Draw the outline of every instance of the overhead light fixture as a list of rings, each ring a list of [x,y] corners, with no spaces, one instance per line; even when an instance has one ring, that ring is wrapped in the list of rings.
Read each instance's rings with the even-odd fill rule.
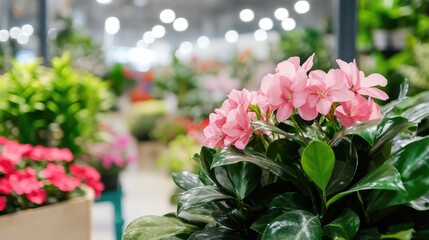
[[[295,29],[296,25],[296,24],[295,20],[291,18],[286,18],[288,19],[283,20],[281,24],[282,28],[286,31],[290,31],[294,29]]]
[[[197,39],[197,44],[199,48],[207,48],[210,44],[210,39],[206,36],[202,36]]]
[[[17,39],[19,34],[21,33],[21,29],[17,27],[12,27],[9,31],[10,37],[13,39]]]
[[[118,18],[114,17],[110,17],[106,19],[105,24],[105,31],[109,34],[113,35],[117,33],[120,29],[120,22]]]
[[[157,38],[161,38],[165,35],[166,31],[164,26],[160,25],[157,25],[153,27],[152,30],[153,37]]]
[[[266,31],[262,29],[259,29],[254,32],[254,36],[255,40],[261,42],[266,40],[268,36]]]
[[[273,21],[269,18],[264,18],[260,19],[259,23],[259,27],[262,29],[267,31],[272,29],[273,27]]]
[[[226,41],[230,43],[234,43],[234,42],[238,41],[239,36],[237,32],[234,30],[228,30],[230,31],[226,32],[225,37]]]
[[[163,9],[165,10],[161,11],[160,16],[159,16],[161,21],[164,23],[168,24],[173,22],[175,20],[176,16],[175,12],[173,10],[169,9]]]
[[[109,4],[113,1],[111,0],[97,0],[98,3],[101,4],[106,5],[104,4]]]
[[[274,15],[276,19],[280,21],[284,20],[289,17],[289,11],[285,8],[279,8],[275,10]]]
[[[294,6],[295,11],[299,14],[303,14],[307,13],[310,9],[310,5],[308,1],[304,0],[299,0],[301,1],[297,1]]]
[[[34,29],[31,25],[27,24],[26,24],[21,27],[21,31],[24,35],[29,36],[30,36],[34,33]]]
[[[155,37],[154,37],[152,32],[150,31],[148,31],[143,34],[143,39],[144,43],[149,44],[153,43],[155,41]]]
[[[28,43],[29,41],[29,37],[25,35],[22,33],[20,33],[17,38],[17,42],[22,45],[24,45]]]
[[[254,12],[250,9],[242,9],[244,10],[240,11],[239,16],[241,20],[241,21],[245,22],[249,22],[253,20],[254,18]]]
[[[173,28],[177,31],[182,32],[180,31],[185,31],[188,27],[188,21],[184,18],[178,18],[174,20],[173,24]]]
[[[0,30],[0,42],[4,42],[8,41],[9,37],[9,31],[4,29]]]
[[[192,48],[193,48],[191,43],[187,41],[186,41],[182,43],[181,43],[180,47],[180,51],[181,53],[186,55],[187,54],[191,53],[192,52]]]

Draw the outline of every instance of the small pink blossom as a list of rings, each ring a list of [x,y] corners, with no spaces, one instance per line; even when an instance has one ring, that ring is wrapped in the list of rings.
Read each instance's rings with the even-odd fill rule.
[[[359,121],[363,122],[364,121],[381,118],[383,117],[381,113],[378,105],[370,98],[368,100],[361,96],[362,95],[357,94],[352,101],[346,102],[341,103],[341,105],[337,107],[334,113],[344,127],[348,127],[352,125],[356,122]]]
[[[221,114],[217,113],[211,113],[209,116],[209,125],[206,126],[203,130],[203,132],[205,136],[204,145],[209,147],[216,148],[221,148],[225,146],[224,144],[224,140],[226,136],[222,131],[221,128],[224,124],[226,121],[226,117]]]
[[[0,196],[0,211],[4,211],[2,210],[6,209],[7,204],[7,200],[6,197],[2,196]]]
[[[383,87],[387,85],[387,79],[383,76],[376,73],[368,75],[366,78],[364,73],[358,69],[355,59],[352,63],[347,63],[341,60],[337,59],[337,63],[346,76],[348,85],[350,90],[356,93],[378,99],[385,100],[389,98],[387,94],[374,86],[383,86]]]
[[[39,181],[37,179],[35,170],[31,168],[27,168],[23,170],[18,170],[13,173],[9,176],[9,182],[13,189],[18,195],[29,194],[40,189],[44,186],[43,182]]]
[[[4,178],[0,178],[0,193],[3,194],[8,195],[12,193],[13,191],[13,189],[11,185],[8,177],[2,177]]]
[[[33,191],[30,193],[26,194],[27,198],[32,202],[37,204],[41,204],[45,202],[47,195],[46,191],[40,189],[38,190]]]
[[[224,141],[225,145],[234,145],[240,149],[244,149],[249,141],[253,131],[253,129],[250,123],[250,120],[248,112],[242,108],[236,108],[228,113],[226,123],[222,126],[222,131],[226,136]]]
[[[67,192],[73,191],[73,190],[79,186],[81,182],[78,178],[73,178],[75,177],[68,176],[63,167],[55,164],[49,163],[43,171],[39,174],[41,177],[45,178],[53,185],[62,191]]]

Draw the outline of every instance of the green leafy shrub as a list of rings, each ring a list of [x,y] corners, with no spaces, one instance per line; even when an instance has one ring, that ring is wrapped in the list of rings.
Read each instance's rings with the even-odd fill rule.
[[[162,100],[148,100],[143,102],[134,103],[127,118],[127,122],[130,129],[130,133],[136,138],[141,141],[152,140],[153,138],[153,131],[156,125],[156,123],[163,119],[167,112],[166,102]]]
[[[111,95],[107,90],[106,84],[100,79],[88,73],[76,71],[72,68],[69,54],[65,54],[60,58],[52,58],[52,68],[41,67],[38,62],[26,65],[14,62],[12,67],[7,73],[0,77],[0,123],[0,135],[17,140],[22,143],[28,143],[34,145],[52,146],[70,149],[75,155],[82,152],[81,145],[93,139],[97,130],[97,114],[109,108],[112,102]]]

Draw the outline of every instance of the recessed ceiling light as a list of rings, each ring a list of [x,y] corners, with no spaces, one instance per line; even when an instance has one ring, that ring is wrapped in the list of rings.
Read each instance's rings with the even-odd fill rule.
[[[20,33],[17,38],[17,42],[20,44],[24,45],[28,43],[29,41],[29,37],[25,35],[22,33]]]
[[[272,29],[273,27],[273,21],[269,18],[263,18],[261,19],[260,19],[259,23],[259,27],[264,30],[268,30],[267,31]]]
[[[12,27],[9,32],[11,38],[13,39],[17,39],[18,35],[21,33],[21,29],[17,27]]]
[[[253,20],[254,18],[254,12],[250,9],[243,9],[239,14],[239,18],[240,16],[241,21],[245,22],[249,22]]]
[[[27,36],[31,36],[34,32],[34,28],[30,25],[28,24],[26,24],[22,26],[21,29],[22,33]]]
[[[291,31],[292,30],[296,27],[296,23],[294,19],[290,18],[286,18],[288,19],[283,20],[281,24],[282,28],[287,31]]]
[[[2,30],[0,30],[0,42],[4,42],[8,41],[9,37],[9,31],[8,31],[4,29]]]
[[[105,24],[105,31],[109,34],[113,35],[117,33],[120,29],[120,22],[118,18],[114,17],[110,17],[106,19]]]
[[[155,38],[161,38],[165,35],[166,31],[164,27],[165,26],[159,25],[157,25],[152,28],[152,33]]]
[[[232,43],[236,42],[237,41],[239,37],[238,33],[234,30],[229,30],[231,31],[226,32],[225,37],[226,41]]]
[[[113,1],[111,0],[97,0],[98,3],[103,4],[109,4]]]
[[[266,40],[267,38],[267,32],[265,30],[259,29],[254,32],[254,37],[256,40],[261,42]]]
[[[177,31],[182,32],[180,31],[185,31],[188,27],[188,21],[184,18],[178,18],[174,20],[173,24],[173,28]]]
[[[192,52],[192,48],[193,48],[191,43],[187,41],[186,41],[182,43],[181,42],[180,48],[180,52],[183,54],[188,54]]]
[[[168,23],[167,24],[171,23],[175,20],[176,16],[174,11],[170,9],[163,9],[165,10],[161,11],[160,16],[159,16],[161,21],[164,23]]]
[[[287,9],[283,8],[279,8],[275,10],[274,15],[276,19],[281,21],[289,17],[289,11]]]
[[[307,13],[310,9],[310,5],[308,1],[304,0],[300,0],[295,3],[294,8],[297,13],[302,14]]]
[[[152,32],[150,31],[148,31],[143,34],[143,39],[144,43],[149,44],[153,43],[155,41],[155,37],[154,37]]]
[[[202,36],[197,39],[197,44],[199,48],[207,48],[210,44],[210,39],[206,36]]]

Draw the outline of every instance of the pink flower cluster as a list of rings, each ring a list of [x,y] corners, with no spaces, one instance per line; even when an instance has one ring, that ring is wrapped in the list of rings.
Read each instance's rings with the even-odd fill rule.
[[[224,146],[233,145],[243,150],[254,132],[250,121],[257,120],[257,116],[250,106],[255,104],[261,111],[263,120],[271,120],[267,119],[275,116],[276,122],[282,122],[288,119],[296,112],[302,119],[310,121],[316,119],[319,114],[326,115],[330,114],[335,116],[344,127],[348,127],[359,121],[365,121],[384,117],[380,112],[380,107],[372,99],[388,100],[387,94],[374,86],[385,86],[388,82],[381,74],[372,74],[368,76],[358,69],[356,62],[347,63],[341,60],[337,60],[340,69],[332,69],[327,72],[316,70],[310,71],[313,64],[314,53],[301,66],[299,57],[292,57],[278,64],[274,74],[268,74],[262,80],[260,90],[251,92],[245,89],[241,91],[233,90],[220,108],[215,110],[209,117],[210,123],[204,130],[206,146],[219,148]]]
[[[83,182],[93,188],[97,196],[99,196],[104,187],[100,181],[100,175],[96,170],[91,167],[71,163],[73,159],[73,155],[68,149],[50,148],[39,146],[34,146],[27,144],[21,144],[15,141],[11,141],[3,137],[0,137],[0,212],[4,210],[8,205],[9,200],[13,205],[20,197],[38,205],[45,204],[48,197],[53,186],[63,193],[71,192],[79,188]],[[53,198],[59,193],[52,193]]]

